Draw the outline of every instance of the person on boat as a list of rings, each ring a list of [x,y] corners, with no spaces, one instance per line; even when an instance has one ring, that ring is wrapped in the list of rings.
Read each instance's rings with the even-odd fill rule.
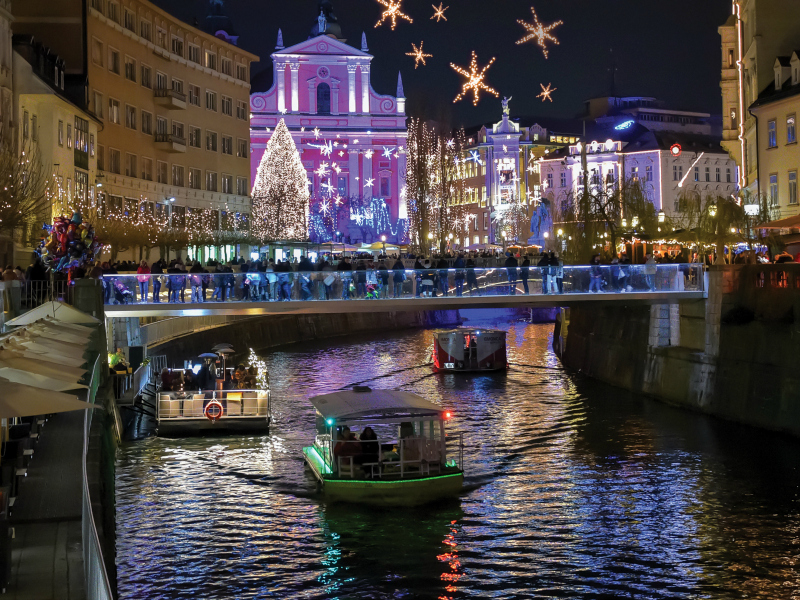
[[[257,383],[258,372],[255,366],[250,366],[247,370],[244,380],[245,382],[245,389],[256,389]]]
[[[192,370],[186,370],[184,374],[184,391],[193,391],[198,389],[198,382]]]
[[[247,372],[243,364],[239,364],[236,369],[233,375],[234,385],[234,389],[245,389],[246,387],[245,380]]]
[[[161,372],[161,377],[162,391],[172,391],[172,375],[169,370],[166,366]]]
[[[367,426],[360,435],[360,447],[361,457],[360,462],[361,464],[379,462],[380,458],[380,446],[377,435],[371,427]]]

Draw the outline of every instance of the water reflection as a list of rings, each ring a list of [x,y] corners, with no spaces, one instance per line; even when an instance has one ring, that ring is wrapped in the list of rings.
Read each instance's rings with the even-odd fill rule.
[[[800,443],[684,412],[595,383],[563,370],[550,351],[551,326],[509,323],[509,361],[521,365],[504,374],[463,376],[431,374],[428,367],[414,368],[430,361],[430,333],[421,331],[335,340],[335,347],[324,343],[298,345],[263,354],[272,376],[276,425],[269,436],[186,440],[151,440],[126,446],[120,453],[117,488],[119,586],[121,599],[276,598],[636,598],[793,598],[800,594],[797,562],[800,526]],[[385,511],[321,503],[314,480],[305,472],[298,453],[310,436],[314,416],[306,397],[381,375],[380,387],[408,388],[454,410],[453,427],[464,432],[473,452],[467,454],[465,492],[456,502],[410,510]]]

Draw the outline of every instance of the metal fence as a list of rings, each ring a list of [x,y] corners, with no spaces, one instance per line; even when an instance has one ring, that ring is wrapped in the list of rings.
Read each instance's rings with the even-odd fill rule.
[[[89,487],[87,465],[91,424],[94,410],[86,410],[84,421],[84,440],[82,462],[83,497],[82,502],[82,543],[86,592],[87,600],[114,600],[114,595],[110,581],[103,558],[103,553],[94,515]],[[89,385],[88,396],[88,401],[94,405],[105,363],[99,355],[95,361]]]

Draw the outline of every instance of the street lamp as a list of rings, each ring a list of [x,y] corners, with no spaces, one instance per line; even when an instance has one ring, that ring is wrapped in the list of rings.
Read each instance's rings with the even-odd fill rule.
[[[384,235],[381,236],[382,248],[383,246],[382,254],[386,255],[385,254],[385,248],[386,236]]]
[[[558,229],[557,234],[559,237],[563,236],[563,231],[562,229]]]
[[[507,233],[506,231],[502,231],[501,236],[502,234],[503,242],[503,250],[505,254],[506,249],[507,237]]]
[[[658,213],[658,222],[660,223],[664,223],[666,219],[666,215],[662,208]]]
[[[429,231],[427,238],[428,236],[429,244],[429,252],[431,251],[433,247],[432,246],[433,234],[430,232]]]
[[[717,214],[717,205],[713,202],[709,207],[708,209],[710,217],[715,218]]]

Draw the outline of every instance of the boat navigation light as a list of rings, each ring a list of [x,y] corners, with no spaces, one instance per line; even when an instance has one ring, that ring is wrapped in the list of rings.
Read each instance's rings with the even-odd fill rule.
[[[443,417],[444,415],[444,419],[447,420],[451,418],[452,416],[451,412],[449,411],[445,411]]]
[[[334,419],[330,418],[329,417],[326,421],[329,426],[332,426],[334,423]]]

